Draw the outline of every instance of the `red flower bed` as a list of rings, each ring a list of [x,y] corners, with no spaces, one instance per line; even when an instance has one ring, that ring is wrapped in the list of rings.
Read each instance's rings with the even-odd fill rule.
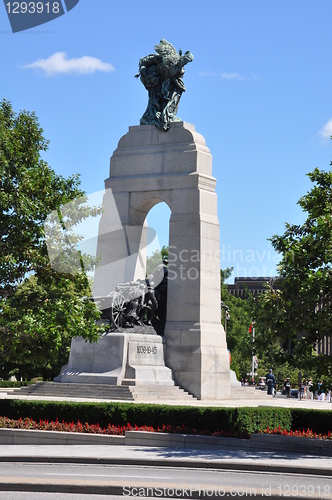
[[[154,432],[154,428],[147,426],[139,427],[130,425],[129,423],[125,426],[115,426],[109,424],[107,428],[100,427],[99,424],[94,424],[82,423],[79,421],[76,423],[59,422],[57,418],[56,421],[41,420],[38,422],[28,418],[15,420],[4,417],[0,417],[0,428],[9,428],[20,429],[39,430],[56,431],[65,432],[88,433],[114,435],[124,435],[126,430],[137,430]]]
[[[4,417],[0,417],[0,428],[10,428],[19,429],[40,430],[85,433],[116,435],[122,436],[129,430],[154,432],[175,433],[219,436],[228,437],[232,437],[232,433],[217,430],[216,432],[210,434],[207,430],[199,431],[193,428],[189,428],[185,426],[178,426],[164,425],[160,428],[154,428],[151,426],[139,426],[128,423],[124,426],[117,426],[109,424],[106,428],[101,427],[97,424],[82,423],[79,421],[76,423],[59,422],[57,418],[56,421],[41,420],[38,422],[28,418],[15,420]]]
[[[86,433],[124,436],[125,432],[130,430],[151,432],[172,433],[189,434],[222,437],[233,437],[233,433],[220,430],[210,433],[206,430],[197,431],[194,427],[165,425],[155,428],[151,426],[139,426],[128,423],[123,426],[118,426],[109,424],[106,428],[102,427],[97,424],[82,423],[79,421],[76,423],[59,422],[57,418],[55,421],[41,420],[38,422],[28,418],[15,420],[4,417],[0,417],[0,428],[26,429],[31,430],[41,430],[67,432]],[[318,434],[309,429],[305,430],[287,431],[279,426],[278,428],[261,430],[260,433],[321,439],[332,440],[332,434],[330,431],[326,434]]]
[[[310,429],[304,430],[286,431],[288,430],[282,429],[279,425],[279,427],[274,429],[270,429],[269,427],[265,430],[261,430],[261,433],[268,434],[273,434],[289,436],[301,437],[319,439],[331,440],[332,438],[332,434],[329,430],[327,434],[318,434]]]

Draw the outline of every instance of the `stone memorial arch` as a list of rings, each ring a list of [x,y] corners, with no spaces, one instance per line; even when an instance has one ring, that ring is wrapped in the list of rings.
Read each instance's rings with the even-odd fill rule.
[[[100,222],[97,252],[99,263],[95,274],[93,296],[104,296],[111,292],[118,283],[145,277],[146,247],[147,232],[146,215],[153,206],[161,201],[165,201],[171,210],[169,241],[169,268],[167,314],[165,329],[166,365],[171,368],[176,382],[199,399],[212,400],[227,399],[230,395],[230,369],[224,329],[221,324],[220,299],[220,259],[219,226],[217,214],[217,196],[215,192],[216,179],[212,175],[212,157],[203,137],[195,131],[195,127],[185,122],[171,123],[167,133],[150,124],[130,127],[128,133],[121,138],[110,162],[110,176],[105,180],[104,211]]]

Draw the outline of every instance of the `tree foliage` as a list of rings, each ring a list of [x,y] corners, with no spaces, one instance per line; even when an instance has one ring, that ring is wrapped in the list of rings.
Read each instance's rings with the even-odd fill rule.
[[[165,245],[161,248],[160,252],[159,250],[155,250],[147,259],[146,266],[146,272],[147,276],[152,275],[158,266],[162,264],[164,259],[169,257],[168,256],[168,246],[166,247]]]
[[[275,250],[281,254],[279,269],[282,280],[280,290],[276,290],[272,283],[268,287],[266,293],[261,295],[255,307],[255,314],[259,327],[261,344],[267,347],[271,341],[281,343],[291,340],[292,351],[288,353],[281,349],[276,354],[279,359],[286,360],[292,366],[296,366],[304,372],[327,378],[331,377],[331,358],[322,354],[318,355],[316,347],[325,337],[330,337],[332,330],[332,171],[322,171],[317,168],[307,175],[314,184],[310,191],[297,202],[307,215],[303,224],[298,225],[287,223],[284,235],[274,235],[270,240]]]
[[[231,276],[233,268],[220,269],[221,283],[221,299],[223,303],[229,307],[229,312],[230,318],[227,322],[227,346],[231,354],[231,369],[234,370],[239,380],[246,377],[246,373],[251,371],[252,347],[252,336],[249,332],[249,328],[251,324],[251,310],[246,300],[241,299],[234,296],[229,293],[227,285],[223,282]],[[225,312],[222,313],[222,322],[225,326]]]
[[[255,341],[253,344],[253,333],[248,331],[257,310],[257,300],[248,289],[245,298],[237,298],[229,293],[226,285],[222,283],[221,288],[221,300],[229,307],[230,317],[227,326],[227,346],[231,353],[231,369],[235,371],[238,379],[246,378],[251,379],[246,374],[252,370],[252,357],[253,353],[256,355],[258,363],[255,380],[258,381],[259,377],[265,377],[272,367],[280,389],[286,377],[291,377],[292,386],[297,387],[298,367],[291,364],[284,355],[279,339],[275,338],[269,331],[264,328],[259,318],[257,318],[254,324],[255,334]],[[233,268],[228,268],[221,271],[221,279],[230,277]],[[225,320],[223,315],[222,321],[224,325]],[[269,314],[274,314],[274,311],[270,311]],[[261,304],[262,296],[258,302]]]
[[[89,294],[89,282],[86,274],[87,268],[72,272],[68,266],[65,273],[55,270],[50,261],[45,240],[45,221],[50,214],[56,214],[59,224],[52,227],[61,227],[67,231],[58,231],[58,237],[54,237],[52,244],[58,247],[60,256],[66,256],[67,261],[78,255],[76,246],[79,239],[72,231],[73,226],[99,211],[86,205],[85,193],[80,189],[79,175],[74,175],[66,179],[56,174],[40,156],[48,149],[48,143],[43,136],[43,132],[34,113],[23,111],[15,114],[10,103],[4,100],[0,104],[0,260],[0,366],[4,377],[12,370],[24,376],[43,374],[52,375],[68,352],[71,336],[80,335],[93,341],[97,338],[100,329],[94,321],[100,316],[93,303],[81,300],[84,296]],[[71,202],[71,218],[61,208]],[[83,263],[92,263],[86,255]],[[84,256],[79,256],[78,261],[82,264]]]

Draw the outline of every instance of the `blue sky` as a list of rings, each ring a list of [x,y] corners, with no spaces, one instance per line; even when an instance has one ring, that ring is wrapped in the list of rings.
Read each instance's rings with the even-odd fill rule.
[[[135,79],[139,58],[153,52],[154,45],[164,37],[178,49],[189,50],[194,54],[194,61],[187,66],[184,80],[187,90],[181,99],[178,115],[184,120],[195,125],[197,131],[203,135],[213,156],[213,173],[217,180],[218,207],[222,254],[225,258],[220,267],[234,266],[231,283],[235,276],[275,275],[276,256],[266,238],[284,231],[284,222],[301,223],[303,215],[296,202],[311,186],[305,174],[317,167],[328,170],[331,161],[332,109],[331,103],[332,71],[329,39],[332,14],[332,3],[325,0],[295,0],[289,1],[245,0],[169,1],[161,3],[144,0],[81,0],[76,7],[58,19],[28,31],[12,34],[4,6],[0,8],[1,97],[10,100],[15,110],[34,110],[51,145],[44,158],[56,172],[65,176],[75,173],[81,173],[82,187],[89,193],[103,189],[104,179],[108,176],[109,160],[121,136],[126,133],[130,125],[137,125],[147,105],[147,93],[140,81]],[[150,218],[150,225],[157,230],[160,244],[167,244],[167,210],[156,208]]]

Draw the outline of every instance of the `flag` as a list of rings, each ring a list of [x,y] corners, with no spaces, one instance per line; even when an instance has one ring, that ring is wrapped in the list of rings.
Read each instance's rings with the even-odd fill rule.
[[[252,322],[249,328],[249,332],[251,335],[253,328],[253,322]]]

